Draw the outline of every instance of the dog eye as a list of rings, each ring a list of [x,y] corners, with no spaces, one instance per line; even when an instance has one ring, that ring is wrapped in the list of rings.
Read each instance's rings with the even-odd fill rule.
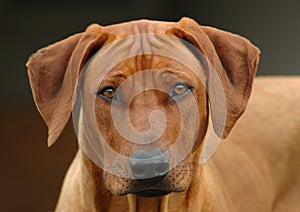
[[[108,100],[112,100],[115,94],[115,88],[111,86],[109,86],[102,88],[98,93],[97,91],[97,96],[99,96],[103,98]]]
[[[188,93],[192,90],[192,87],[189,85],[183,82],[180,82],[175,84],[171,94],[172,99],[185,96]]]
[[[175,86],[173,91],[174,93],[174,94],[178,95],[182,95],[183,94],[188,90],[187,86],[183,85],[184,84],[180,84]]]

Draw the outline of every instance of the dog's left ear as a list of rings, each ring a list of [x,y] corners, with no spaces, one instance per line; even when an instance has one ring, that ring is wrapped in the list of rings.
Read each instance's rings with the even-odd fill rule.
[[[72,99],[74,96],[79,75],[84,65],[95,51],[99,50],[104,43],[114,39],[112,35],[103,32],[102,27],[96,24],[93,24],[87,28],[85,32],[76,34],[40,50],[30,57],[27,63],[29,80],[36,106],[48,127],[48,146],[51,146],[57,139],[62,132],[69,119],[73,105]]]
[[[213,126],[217,135],[222,138],[226,138],[232,128],[245,109],[251,93],[253,80],[255,76],[258,64],[260,51],[248,40],[240,36],[211,27],[199,26],[194,20],[187,18],[183,18],[177,23],[175,23],[175,27],[170,29],[165,33],[170,34],[185,40],[194,45],[206,58],[209,62],[208,68],[212,66],[221,82],[222,90],[224,90],[226,104],[225,115],[222,112],[222,102],[217,93],[219,92],[216,88],[215,80],[211,78],[214,74],[211,70],[207,70],[207,85],[208,93],[211,105]]]

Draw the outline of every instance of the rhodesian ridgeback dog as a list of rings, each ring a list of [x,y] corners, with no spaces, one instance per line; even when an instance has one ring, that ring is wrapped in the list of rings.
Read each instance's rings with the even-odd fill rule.
[[[79,149],[66,176],[55,211],[232,211],[298,211],[300,206],[300,95],[298,91],[300,86],[300,77],[262,77],[254,80],[258,64],[260,51],[248,40],[240,36],[210,27],[200,26],[192,19],[184,18],[177,23],[142,20],[102,27],[96,24],[89,26],[85,32],[74,35],[40,50],[31,57],[27,64],[30,83],[36,105],[49,129],[48,145],[51,146],[61,134],[72,113],[75,130],[79,141]],[[211,143],[209,134],[214,134],[214,139],[220,141],[212,149],[208,147]]]

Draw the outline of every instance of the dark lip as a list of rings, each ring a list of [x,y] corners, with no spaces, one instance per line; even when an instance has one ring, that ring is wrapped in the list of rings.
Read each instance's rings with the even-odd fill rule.
[[[171,191],[163,190],[154,189],[150,189],[148,190],[140,191],[133,194],[135,194],[142,197],[150,197],[148,198],[154,197],[158,197],[166,195],[170,193],[171,193]]]

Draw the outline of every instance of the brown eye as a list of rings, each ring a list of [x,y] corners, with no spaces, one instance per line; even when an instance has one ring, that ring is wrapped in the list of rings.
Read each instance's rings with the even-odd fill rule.
[[[98,93],[97,91],[97,96],[99,96],[107,100],[112,100],[115,94],[115,88],[111,86],[109,86],[102,88]]]
[[[176,85],[174,88],[173,93],[176,95],[182,95],[183,94],[188,90],[187,86],[186,86],[182,84],[178,84],[180,85]]]
[[[179,82],[175,84],[171,93],[171,97],[174,101],[178,100],[183,97],[190,92],[193,88],[187,84],[183,82]]]

